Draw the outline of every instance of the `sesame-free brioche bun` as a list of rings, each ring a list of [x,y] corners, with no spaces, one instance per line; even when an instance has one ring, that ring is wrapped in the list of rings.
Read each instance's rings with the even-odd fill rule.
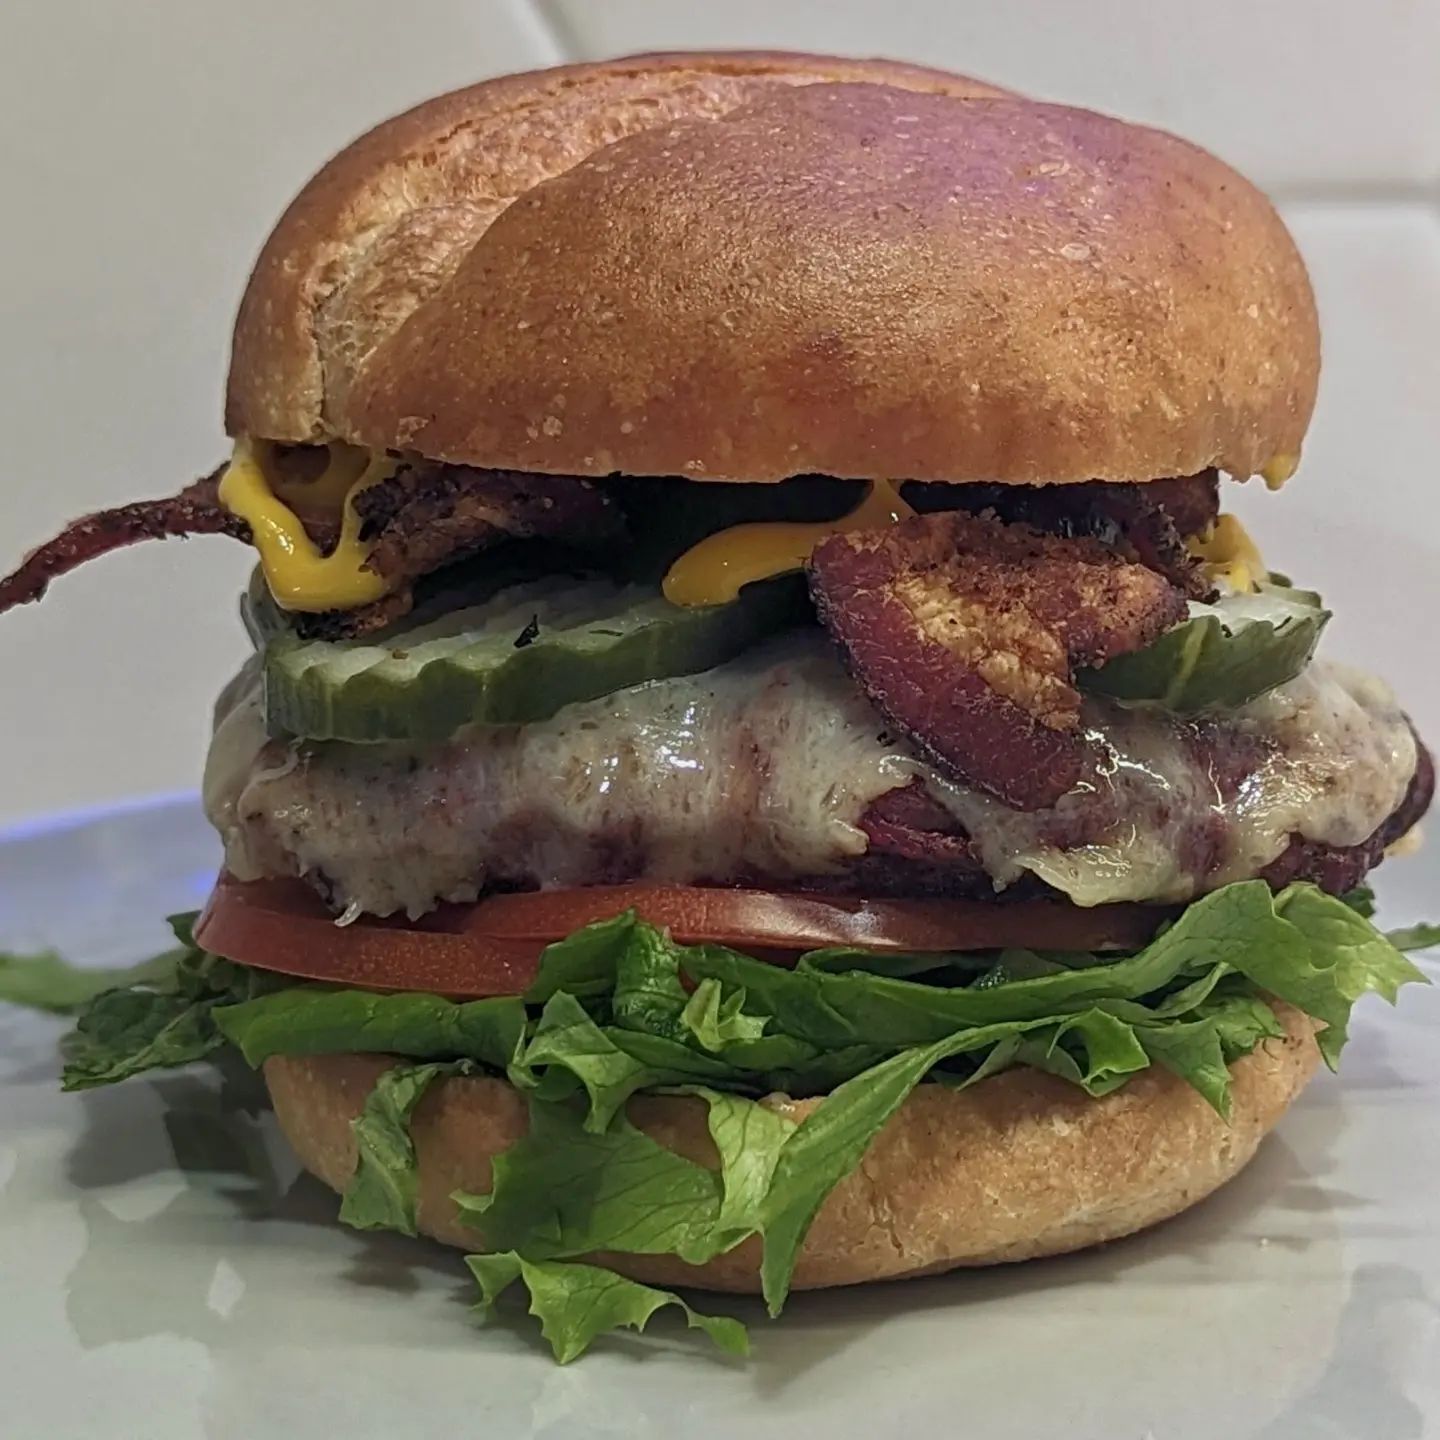
[[[618,473],[770,482],[798,473],[971,482],[1141,481],[1218,467],[1243,477],[1299,451],[1318,382],[1318,328],[1306,271],[1285,227],[1261,192],[1206,152],[1164,133],[1086,111],[1014,97],[980,82],[914,66],[802,55],[721,53],[640,57],[497,79],[435,100],[372,131],[326,166],[289,208],[258,260],[237,321],[226,414],[230,431],[297,443],[335,438],[473,466],[594,476]]]
[[[1186,1210],[1240,1171],[1312,1075],[1319,1057],[1312,1024],[1300,1011],[1276,1004],[1287,1036],[1267,1042],[1232,1066],[1233,1108],[1228,1126],[1185,1082],[1155,1066],[1107,1097],[1092,1099],[1067,1082],[1029,1068],[1013,1069],[961,1092],[922,1083],[879,1134],[860,1164],[826,1199],[804,1243],[793,1278],[797,1289],[843,1285],[1064,1253],[1129,1234]],[[411,1125],[419,1166],[418,1229],[442,1242],[476,1251],[481,1235],[461,1223],[450,1197],[456,1189],[481,1194],[491,1187],[491,1160],[523,1136],[527,1125],[524,1096],[501,1079],[469,1077],[437,1081],[417,1106]],[[270,1058],[263,1069],[280,1125],[305,1168],[334,1189],[343,1191],[357,1163],[351,1126],[378,1076],[394,1062],[372,1054]],[[667,1256],[603,1255],[601,1262],[646,1283],[758,1292],[759,1243],[754,1239],[701,1267]],[[629,1119],[665,1147],[712,1168],[718,1163],[707,1131],[705,1102],[690,1097],[638,1096],[628,1106]],[[763,1103],[799,1122],[821,1102],[772,1095]]]

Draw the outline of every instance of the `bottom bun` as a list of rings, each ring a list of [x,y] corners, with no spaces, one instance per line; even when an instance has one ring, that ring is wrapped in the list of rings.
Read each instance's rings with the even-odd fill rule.
[[[1029,1068],[1016,1068],[959,1093],[932,1083],[919,1086],[875,1139],[859,1166],[826,1199],[805,1241],[794,1274],[794,1288],[835,1286],[1064,1253],[1130,1234],[1187,1209],[1239,1172],[1315,1071],[1319,1056],[1310,1019],[1289,1006],[1275,1005],[1287,1036],[1268,1041],[1232,1066],[1233,1109],[1227,1126],[1188,1084],[1155,1066],[1107,1097],[1092,1100],[1067,1082]],[[525,1098],[504,1080],[449,1078],[433,1086],[417,1107],[411,1126],[419,1164],[419,1231],[470,1251],[482,1248],[478,1233],[460,1222],[450,1193],[489,1191],[492,1159],[523,1136],[527,1126]],[[304,1166],[333,1189],[344,1190],[357,1162],[351,1127],[377,1077],[393,1062],[376,1055],[272,1057],[263,1068],[280,1125]],[[601,1255],[601,1263],[647,1283],[758,1292],[759,1242],[754,1239],[698,1268],[670,1256]],[[703,1165],[717,1166],[702,1101],[688,1097],[638,1096],[628,1106],[629,1119],[661,1144]],[[771,1095],[763,1104],[799,1122],[821,1102]]]

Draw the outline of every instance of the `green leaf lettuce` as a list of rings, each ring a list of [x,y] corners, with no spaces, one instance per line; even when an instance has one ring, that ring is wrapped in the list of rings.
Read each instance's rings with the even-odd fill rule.
[[[921,1082],[962,1089],[1017,1065],[1041,1069],[1099,1098],[1155,1064],[1180,1077],[1223,1116],[1229,1112],[1232,1063],[1283,1029],[1273,1004],[1283,1000],[1322,1022],[1319,1044],[1330,1065],[1341,1056],[1353,1004],[1370,991],[1393,1001],[1400,986],[1424,977],[1399,949],[1440,939],[1436,927],[1413,926],[1388,938],[1369,922],[1367,893],[1337,899],[1305,884],[1273,894],[1262,881],[1231,884],[1193,903],[1141,950],[1118,956],[1012,950],[981,955],[880,956],[841,948],[811,954],[789,970],[717,945],[686,947],[628,913],[589,927],[547,948],[525,996],[469,1001],[305,983],[234,965],[196,949],[185,918],[175,923],[179,949],[126,973],[78,978],[48,957],[0,965],[0,994],[77,1015],[66,1049],[66,1086],[105,1084],[156,1066],[187,1064],[232,1043],[253,1066],[273,1056],[360,1052],[393,1057],[353,1126],[359,1159],[341,1209],[349,1223],[415,1232],[418,1175],[409,1122],[429,1087],[475,1071],[506,1076],[528,1099],[530,1132],[495,1161],[491,1192],[454,1198],[488,1252],[470,1261],[489,1301],[511,1284],[523,1284],[558,1357],[570,1359],[607,1328],[643,1325],[657,1308],[681,1303],[666,1292],[620,1280],[591,1263],[595,1253],[670,1255],[700,1265],[758,1236],[766,1305],[779,1312],[814,1216]],[[682,1157],[648,1134],[667,1105],[703,1102],[713,1154]],[[682,1311],[726,1349],[744,1345],[740,1327]],[[819,1097],[797,1109],[782,1097]]]

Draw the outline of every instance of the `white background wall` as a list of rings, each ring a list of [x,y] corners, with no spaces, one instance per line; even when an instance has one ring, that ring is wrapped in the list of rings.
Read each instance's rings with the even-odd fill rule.
[[[723,4],[628,0],[358,0],[321,4],[300,0],[8,0],[0,10],[0,455],[0,567],[83,510],[170,490],[214,465],[224,450],[218,411],[231,316],[254,254],[278,211],[323,159],[370,123],[429,95],[497,72],[635,49],[711,45],[791,47],[893,55],[966,70],[1046,98],[1071,100],[1165,125],[1212,147],[1273,191],[1314,270],[1326,333],[1326,373],[1301,477],[1277,499],[1250,488],[1234,499],[1276,564],[1324,590],[1338,611],[1329,646],[1391,674],[1433,738],[1440,730],[1440,0],[1143,0],[833,3],[816,0],[728,0]],[[233,607],[248,556],[230,541],[199,540],[133,549],[62,582],[45,603],[0,620],[0,820],[196,783],[210,700],[242,653]]]

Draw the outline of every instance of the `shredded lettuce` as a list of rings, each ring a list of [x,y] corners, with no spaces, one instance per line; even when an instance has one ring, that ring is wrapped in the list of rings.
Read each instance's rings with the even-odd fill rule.
[[[503,1074],[527,1096],[530,1132],[495,1162],[490,1193],[453,1197],[484,1253],[469,1258],[488,1304],[511,1284],[524,1284],[558,1359],[571,1359],[608,1328],[642,1325],[676,1297],[614,1276],[592,1263],[595,1253],[670,1255],[699,1265],[757,1236],[764,1296],[772,1315],[783,1306],[807,1232],[821,1207],[922,1080],[959,1089],[1015,1066],[1034,1066],[1100,1097],[1156,1064],[1186,1081],[1222,1116],[1229,1113],[1232,1062],[1283,1030],[1271,1002],[1282,999],[1324,1023],[1318,1040],[1327,1063],[1339,1060],[1353,1003],[1370,990],[1393,1002],[1400,985],[1424,978],[1400,951],[1440,940],[1440,926],[1414,926],[1387,937],[1370,923],[1368,893],[1336,898],[1303,884],[1278,893],[1256,880],[1228,886],[1195,902],[1141,950],[1120,956],[1010,950],[978,956],[880,956],[849,950],[814,952],[789,971],[717,945],[685,947],[628,913],[586,928],[546,949],[526,996],[466,1002],[303,983],[233,965],[196,949],[185,916],[175,924],[179,949],[128,973],[78,980],[50,959],[0,966],[0,994],[78,1016],[66,1049],[66,1086],[105,1084],[154,1066],[190,1063],[230,1042],[254,1066],[275,1055],[362,1051],[395,1057],[353,1124],[359,1160],[341,1210],[348,1223],[416,1232],[417,1173],[409,1120],[429,1087],[451,1075]],[[705,1105],[714,1155],[704,1164],[665,1148],[626,1112],[635,1095],[684,1095]],[[724,1349],[743,1349],[742,1328],[682,1310]],[[799,1112],[767,1095],[820,1097]]]

